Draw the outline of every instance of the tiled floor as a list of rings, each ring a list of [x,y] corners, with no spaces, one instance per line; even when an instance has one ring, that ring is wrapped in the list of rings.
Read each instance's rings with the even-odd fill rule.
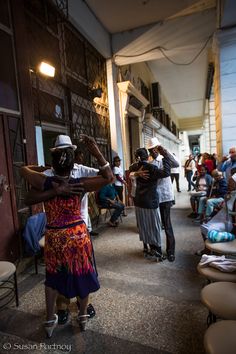
[[[123,219],[123,223],[116,229],[102,227],[100,234],[94,241],[95,253],[101,288],[91,299],[97,313],[96,317],[89,321],[87,332],[80,333],[76,320],[76,307],[73,301],[71,305],[72,322],[64,328],[57,328],[51,340],[45,339],[42,323],[44,319],[45,307],[43,279],[44,267],[40,266],[40,273],[35,276],[33,267],[25,272],[19,285],[20,289],[20,306],[16,309],[14,305],[0,312],[1,319],[0,324],[1,337],[0,353],[72,353],[127,354],[151,353],[162,354],[199,354],[204,353],[203,344],[203,335],[206,328],[206,320],[207,312],[200,302],[200,291],[204,283],[197,273],[196,268],[199,258],[193,255],[202,245],[199,229],[186,216],[189,212],[189,195],[183,192],[176,195],[176,204],[172,211],[172,217],[176,239],[176,260],[173,264],[166,261],[162,263],[153,263],[143,258],[141,245],[135,225],[134,209],[128,209],[128,217]],[[163,249],[165,249],[165,237],[163,233]],[[9,347],[3,348],[4,342]]]

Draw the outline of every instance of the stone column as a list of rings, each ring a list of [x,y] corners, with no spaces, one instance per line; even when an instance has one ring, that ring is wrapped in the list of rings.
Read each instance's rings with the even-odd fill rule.
[[[229,148],[236,145],[236,67],[236,28],[218,31],[215,37],[214,47],[215,57],[215,74],[214,81],[215,103],[216,127],[216,139],[217,151],[219,155],[228,154]]]
[[[118,90],[116,76],[117,78],[117,71],[115,66],[111,59],[107,59],[107,74],[108,94],[109,110],[110,124],[111,140],[112,156],[119,155],[123,160],[122,132],[122,128],[120,115],[119,102],[119,94]]]
[[[215,100],[213,90],[212,90],[209,102],[209,129],[210,145],[210,149],[209,151],[211,154],[216,153],[217,149],[216,148],[216,125],[215,106]]]

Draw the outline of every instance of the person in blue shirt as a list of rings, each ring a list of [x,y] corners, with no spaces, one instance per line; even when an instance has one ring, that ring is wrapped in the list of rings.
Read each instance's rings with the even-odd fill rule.
[[[218,170],[222,171],[220,172],[225,172],[225,175],[227,182],[231,176],[231,170],[232,168],[236,168],[236,147],[231,147],[229,150],[229,156],[228,160],[227,157],[223,157],[222,163],[220,167],[218,167]]]
[[[209,197],[201,198],[199,204],[198,210],[199,216],[200,217],[195,220],[196,224],[198,221],[202,221],[204,210],[206,207],[204,221],[205,223],[209,221],[212,216],[213,213],[215,208],[220,208],[222,204],[223,206],[224,200],[224,198],[227,192],[227,182],[222,173],[216,169],[212,171],[212,176],[214,180],[213,189],[212,187],[211,193]]]
[[[124,211],[124,205],[120,200],[118,196],[118,194],[113,184],[109,184],[105,186],[99,191],[98,199],[99,197],[99,202],[102,207],[107,208],[114,209],[114,211],[111,216],[110,220],[108,224],[112,227],[116,227],[118,224],[118,219],[120,216]]]

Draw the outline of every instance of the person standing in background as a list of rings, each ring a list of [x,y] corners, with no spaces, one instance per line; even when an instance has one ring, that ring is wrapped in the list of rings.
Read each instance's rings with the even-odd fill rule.
[[[207,153],[204,153],[203,155],[202,164],[204,164],[207,169],[207,172],[210,176],[214,168],[214,163],[213,159],[211,155]]]
[[[177,192],[181,192],[179,185],[179,179],[180,171],[180,167],[173,167],[172,169],[171,167],[171,179],[172,183],[173,183],[175,179],[176,185]],[[173,152],[174,158],[175,156],[176,161],[178,161],[179,165],[180,166],[180,164],[178,160],[177,159],[175,154]]]
[[[217,169],[218,163],[218,157],[216,153],[213,153],[212,156],[213,163],[214,167],[214,169]]]
[[[184,170],[185,168],[185,178],[187,179],[188,183],[188,192],[191,191],[191,186],[192,184],[194,188],[194,185],[192,179],[193,173],[196,167],[195,160],[194,161],[194,157],[191,153],[189,156],[189,158],[185,163]]]
[[[115,156],[113,159],[113,173],[115,177],[115,180],[114,185],[118,195],[120,201],[123,203],[123,195],[124,185],[126,189],[127,184],[125,180],[123,170],[121,166],[121,160],[119,156]],[[124,216],[128,216],[127,215],[124,210],[122,215]]]

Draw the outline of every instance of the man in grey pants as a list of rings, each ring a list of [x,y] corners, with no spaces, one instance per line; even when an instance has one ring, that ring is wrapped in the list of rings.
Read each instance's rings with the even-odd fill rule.
[[[175,259],[175,239],[173,230],[171,222],[170,209],[173,204],[174,200],[173,185],[172,187],[171,176],[158,180],[157,187],[159,198],[159,204],[162,223],[164,227],[166,235],[166,248],[168,261],[173,262]],[[151,163],[157,166],[158,168],[162,168],[162,158],[161,151],[162,147],[158,139],[155,137],[149,140],[148,148],[149,152],[153,159]],[[180,167],[178,162],[173,155],[168,152],[168,157],[171,163],[171,168]]]

